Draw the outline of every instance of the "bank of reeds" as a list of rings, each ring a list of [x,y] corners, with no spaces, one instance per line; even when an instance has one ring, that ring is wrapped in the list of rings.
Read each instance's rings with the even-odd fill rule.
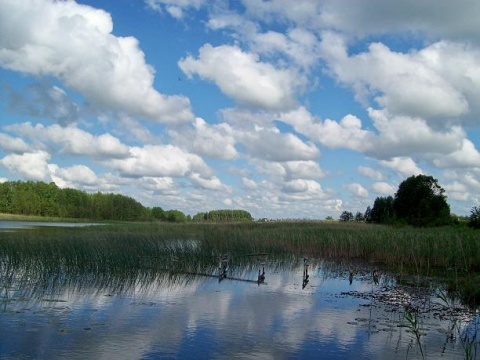
[[[383,264],[393,268],[414,270],[429,275],[438,271],[453,270],[459,272],[480,272],[480,242],[478,232],[465,228],[438,228],[422,229],[405,227],[399,228],[361,224],[321,223],[296,223],[246,224],[213,226],[205,228],[204,241],[209,244],[226,249],[236,246],[249,248],[249,251],[268,252],[285,252],[332,259],[350,259],[357,258],[372,263]]]
[[[405,227],[400,228],[352,223],[346,224],[334,222],[274,222],[265,223],[199,224],[133,223],[81,228],[64,228],[28,230],[9,233],[0,233],[0,256],[2,271],[15,268],[20,262],[24,271],[40,268],[44,270],[61,268],[64,272],[75,271],[116,274],[152,269],[172,271],[194,272],[206,264],[215,264],[221,254],[230,254],[239,262],[248,263],[250,255],[267,253],[272,257],[310,257],[345,261],[356,260],[378,266],[384,266],[400,274],[414,274],[432,276],[448,276],[452,287],[466,289],[466,299],[479,300],[478,282],[480,270],[480,246],[479,233],[469,228],[453,227],[424,229]]]

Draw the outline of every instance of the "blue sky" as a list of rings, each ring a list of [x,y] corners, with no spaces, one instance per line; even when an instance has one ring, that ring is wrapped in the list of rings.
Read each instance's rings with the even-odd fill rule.
[[[480,103],[480,3],[475,0],[405,0],[270,1],[144,0],[93,1],[0,0],[0,181],[27,180],[54,182],[59,186],[84,190],[120,193],[134,198],[144,205],[180,210],[188,214],[228,208],[249,210],[255,218],[338,218],[342,211],[363,212],[379,196],[394,195],[400,182],[413,174],[433,175],[445,190],[453,213],[467,216],[473,206],[479,206],[480,180],[479,125]]]

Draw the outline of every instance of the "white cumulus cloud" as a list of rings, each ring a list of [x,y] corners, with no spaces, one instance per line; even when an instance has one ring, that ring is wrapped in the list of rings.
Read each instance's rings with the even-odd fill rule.
[[[185,12],[191,9],[199,9],[202,5],[206,4],[206,0],[145,0],[145,3],[151,8],[157,11],[161,12],[164,10],[168,12],[172,17],[179,20],[184,18]]]
[[[383,175],[380,171],[373,169],[369,167],[363,166],[359,166],[358,168],[357,166],[357,171],[361,174],[367,177],[378,181],[383,179]]]
[[[88,167],[84,165],[75,165],[63,168],[61,168],[56,165],[50,165],[49,168],[51,175],[52,180],[61,188],[74,188],[88,186],[95,186],[98,184],[99,180],[96,174]]]
[[[381,195],[388,196],[393,196],[396,191],[396,190],[393,186],[388,183],[384,182],[376,182],[372,185],[372,189],[377,193]]]
[[[95,158],[119,158],[126,157],[129,153],[129,148],[117,138],[108,133],[97,135],[92,134],[74,126],[63,127],[57,124],[49,126],[45,126],[41,124],[32,125],[31,123],[20,123],[15,125],[5,126],[6,129],[20,135],[27,137],[36,143],[40,143],[44,148],[55,148],[60,147],[60,151],[65,154],[76,155],[91,156]]]
[[[65,83],[70,88],[83,94],[86,99],[102,109],[115,110],[166,123],[174,123],[192,120],[189,100],[181,96],[169,96],[161,94],[153,88],[154,69],[145,62],[145,56],[134,37],[118,37],[112,34],[113,24],[110,13],[71,1],[38,0],[34,1],[0,0],[0,27],[0,66],[12,70],[38,76],[53,76]]]
[[[314,116],[304,107],[300,107],[292,111],[281,114],[280,118],[285,122],[293,126],[296,131],[329,148],[335,149],[338,148],[345,148],[364,152],[372,149],[372,142],[375,136],[371,132],[362,128],[362,123],[360,119],[353,115],[347,115],[338,122],[330,119],[323,121]]]
[[[197,155],[186,152],[179,148],[171,145],[147,145],[143,147],[131,147],[129,150],[129,156],[124,159],[112,159],[103,163],[105,167],[115,170],[124,176],[136,178],[143,177],[185,177],[196,173],[205,178],[212,177],[211,170],[205,162]]]
[[[480,94],[480,84],[471,71],[467,71],[469,67],[479,65],[478,55],[472,51],[454,44],[440,43],[431,45],[422,50],[406,53],[394,52],[382,43],[373,43],[369,45],[368,51],[349,56],[347,51],[346,42],[340,35],[327,32],[323,34],[322,43],[323,55],[327,62],[331,71],[338,80],[351,86],[355,90],[357,99],[363,102],[368,101],[369,97],[373,97],[379,106],[387,108],[392,113],[425,118],[449,118],[465,115],[469,110],[469,104],[468,97],[470,93]],[[460,50],[463,56],[467,56],[463,62],[452,61],[451,57]],[[464,74],[470,75],[472,82],[470,89],[465,86]],[[456,51],[440,51],[446,46],[456,48]],[[467,73],[448,68],[456,65],[460,67]]]
[[[476,148],[474,143],[468,139],[464,139],[461,148],[445,156],[436,158],[433,162],[437,167],[444,168],[450,167],[455,168],[466,168],[471,167],[476,168],[480,168],[480,153]]]
[[[50,172],[48,166],[48,160],[50,159],[50,155],[44,151],[37,151],[35,152],[29,152],[21,154],[11,154],[6,156],[0,160],[0,165],[4,166],[10,172],[19,176],[39,181],[50,181]]]
[[[0,133],[0,148],[7,152],[21,153],[28,152],[29,148],[28,144],[21,138],[17,137],[13,137],[6,134]]]
[[[344,186],[353,196],[361,198],[367,198],[368,196],[368,190],[364,188],[361,184],[357,183],[349,183],[351,184],[347,184]]]
[[[200,118],[196,118],[192,125],[169,129],[169,135],[176,144],[182,147],[201,155],[221,159],[232,159],[237,157],[238,153],[235,147],[235,140],[234,131],[229,124],[224,123],[212,125]]]
[[[418,175],[423,173],[423,170],[419,168],[413,159],[409,157],[395,157],[388,160],[381,160],[380,162],[382,165],[395,171],[402,176],[407,177],[414,175]]]
[[[200,48],[198,59],[189,56],[179,61],[179,66],[186,75],[190,76],[197,74],[203,79],[212,81],[220,88],[222,92],[236,100],[240,104],[256,108],[275,110],[291,109],[296,103],[295,95],[297,90],[303,86],[306,81],[293,70],[277,68],[268,63],[261,62],[257,55],[243,51],[237,46],[223,45],[216,47],[206,43]]]

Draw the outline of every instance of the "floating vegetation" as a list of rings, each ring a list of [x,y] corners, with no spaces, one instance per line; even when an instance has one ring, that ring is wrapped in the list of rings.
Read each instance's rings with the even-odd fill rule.
[[[360,306],[376,306],[380,303],[386,312],[398,313],[405,322],[391,325],[397,327],[405,327],[412,336],[414,341],[417,345],[422,358],[426,357],[423,339],[426,329],[422,328],[422,320],[430,318],[450,322],[449,330],[446,334],[444,349],[449,341],[459,340],[465,352],[465,359],[476,359],[480,338],[478,332],[480,325],[478,311],[460,303],[458,299],[449,296],[444,290],[431,288],[402,286],[398,284],[394,286],[381,286],[369,291],[356,291],[342,292],[340,296],[350,296],[368,301]],[[369,320],[358,318],[352,324]]]
[[[393,286],[383,286],[379,287],[373,291],[355,291],[341,292],[341,296],[349,296],[362,299],[368,301],[364,306],[373,306],[377,303],[381,303],[385,308],[387,312],[401,313],[408,312],[418,314],[429,314],[441,320],[451,317],[463,322],[471,321],[477,315],[477,311],[469,307],[452,300],[445,304],[434,288],[412,287],[397,285]]]

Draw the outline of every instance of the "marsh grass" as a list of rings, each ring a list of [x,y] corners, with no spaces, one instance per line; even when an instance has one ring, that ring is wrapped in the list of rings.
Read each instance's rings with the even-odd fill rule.
[[[478,334],[480,318],[476,317],[467,320],[463,322],[467,326],[462,326],[462,321],[456,314],[457,306],[456,308],[455,300],[447,293],[441,290],[436,296],[443,302],[443,304],[447,309],[447,316],[449,317],[451,324],[450,330],[447,339],[459,339],[464,351],[465,359],[472,360],[477,358],[477,351],[480,344],[480,335]]]
[[[371,263],[378,263],[399,269],[403,268],[431,275],[438,271],[454,270],[460,273],[480,270],[479,235],[472,230],[459,228],[426,229],[406,228],[396,228],[363,224],[319,223],[300,223],[242,224],[229,226],[221,225],[206,228],[204,232],[204,240],[209,243],[225,247],[234,245],[248,247],[255,251],[303,253],[324,258],[345,259],[359,258]]]
[[[98,227],[33,229],[0,234],[0,265],[4,280],[11,274],[46,273],[81,273],[98,275],[107,274],[122,277],[131,274],[165,271],[170,273],[193,272],[218,264],[218,257],[228,253],[240,267],[256,261],[254,254],[268,253],[270,258],[319,258],[344,262],[356,260],[372,265],[385,267],[395,272],[399,277],[409,274],[448,277],[452,289],[461,292],[465,302],[478,305],[480,298],[478,286],[467,286],[470,278],[478,278],[480,271],[480,250],[478,233],[471,229],[455,227],[423,229],[405,227],[399,228],[362,224],[346,224],[334,222],[273,222],[275,223],[185,224],[151,223],[118,223]]]
[[[420,351],[422,359],[425,359],[424,346],[422,343],[422,338],[423,334],[421,332],[420,323],[419,318],[415,310],[405,307],[404,317],[407,323],[407,327],[409,332],[413,334],[415,341]]]

